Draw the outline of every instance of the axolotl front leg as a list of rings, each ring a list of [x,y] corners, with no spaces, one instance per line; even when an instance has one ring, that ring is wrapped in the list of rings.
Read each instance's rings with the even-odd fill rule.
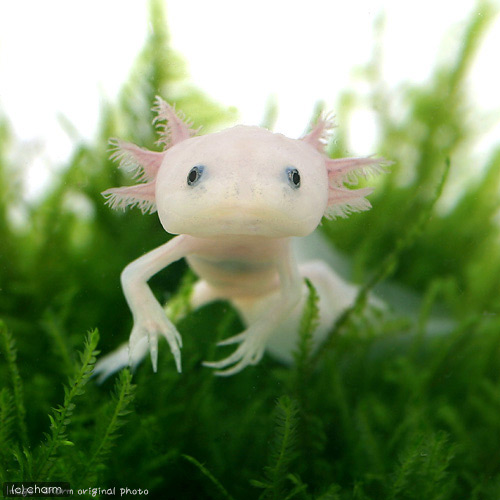
[[[140,361],[147,350],[148,344],[154,372],[157,370],[158,342],[159,335],[163,336],[167,341],[173,354],[178,372],[181,372],[181,360],[180,349],[182,345],[182,339],[176,328],[167,317],[163,308],[157,301],[147,283],[152,276],[172,263],[188,255],[195,247],[194,239],[181,235],[174,238],[165,244],[144,255],[127,266],[122,273],[121,281],[125,297],[133,315],[134,325],[130,336],[128,350],[129,364],[133,365]]]
[[[181,361],[180,350],[182,343],[180,335],[165,313],[164,309],[157,301],[147,283],[152,276],[175,261],[193,254],[204,254],[207,248],[213,248],[213,243],[186,235],[180,235],[131,263],[122,271],[121,280],[125,297],[133,315],[134,323],[128,344],[102,359],[96,368],[96,372],[101,374],[101,380],[126,365],[136,366],[142,359],[149,348],[154,372],[157,368],[158,338],[161,334],[168,342],[176,363],[177,371],[181,372]],[[206,366],[218,369],[216,374],[226,376],[239,372],[247,366],[258,363],[263,355],[270,337],[298,305],[302,296],[303,283],[289,245],[282,241],[278,244],[279,250],[268,263],[276,270],[279,288],[269,300],[265,299],[266,307],[249,323],[248,328],[238,335],[222,341],[218,345],[240,344],[233,354],[220,361],[203,363]],[[215,299],[224,298],[234,302],[237,308],[241,310],[242,300],[236,301],[229,293],[218,290],[201,279],[197,285],[198,290],[204,288],[202,297],[193,297],[195,307]],[[267,294],[262,294],[256,289],[250,302],[258,302]]]
[[[240,344],[233,354],[220,361],[202,363],[206,366],[217,369],[216,374],[222,376],[232,375],[242,370],[247,366],[257,364],[263,355],[270,337],[294,310],[300,302],[302,295],[303,280],[299,273],[296,262],[288,245],[284,245],[282,253],[276,256],[274,262],[279,279],[279,292],[273,294],[267,302],[266,310],[262,312],[254,321],[249,324],[247,329],[237,335],[219,342],[220,346],[235,344]],[[241,301],[234,300],[235,305],[241,310],[241,305]],[[253,299],[248,299],[251,303]]]

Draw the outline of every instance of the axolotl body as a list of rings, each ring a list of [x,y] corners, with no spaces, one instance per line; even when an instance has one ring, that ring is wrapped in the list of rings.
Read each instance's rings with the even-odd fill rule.
[[[241,334],[222,341],[220,345],[238,344],[232,355],[220,361],[203,363],[221,375],[230,375],[260,361],[266,349],[282,358],[290,358],[307,293],[304,277],[310,279],[319,294],[320,321],[314,338],[316,345],[326,336],[337,315],[354,300],[356,289],[339,278],[322,260],[297,264],[291,245],[292,237],[302,237],[314,232],[323,217],[331,218],[369,209],[371,205],[366,198],[372,188],[350,189],[344,184],[355,184],[357,175],[381,172],[383,159],[374,157],[330,159],[324,153],[326,138],[332,126],[328,117],[320,118],[310,133],[300,139],[292,139],[259,127],[239,125],[216,133],[201,135],[170,105],[158,98],[156,108],[163,151],[153,152],[123,141],[114,141],[114,158],[120,161],[121,166],[135,169],[142,182],[134,186],[108,189],[103,194],[114,209],[137,205],[145,212],[156,212],[165,231],[178,236],[127,265],[121,276],[122,285],[134,322],[128,345],[100,361],[97,368],[104,376],[128,364],[135,365],[150,351],[154,372],[157,368],[158,340],[162,335],[167,341],[175,359],[177,370],[181,371],[181,337],[146,283],[152,276],[175,261],[184,258],[199,278],[194,287],[191,299],[193,308],[217,299],[227,299],[236,307],[247,327]]]

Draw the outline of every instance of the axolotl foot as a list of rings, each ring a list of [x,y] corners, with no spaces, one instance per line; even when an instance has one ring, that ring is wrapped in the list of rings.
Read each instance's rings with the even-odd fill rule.
[[[169,344],[176,364],[177,371],[181,373],[181,360],[180,349],[182,346],[182,340],[179,333],[172,327],[168,332],[168,336],[164,331],[157,327],[147,330],[136,326],[133,330],[129,342],[124,343],[117,349],[104,357],[97,362],[94,371],[94,375],[98,375],[98,381],[102,382],[114,373],[128,366],[133,370],[137,367],[149,351],[154,372],[157,372],[158,344],[158,330],[160,331],[160,335],[164,336]]]
[[[266,347],[267,333],[264,328],[254,325],[239,334],[219,342],[217,345],[222,346],[240,343],[239,347],[229,356],[219,361],[209,362],[204,362],[203,365],[207,367],[217,369],[215,374],[219,376],[229,376],[238,373],[248,366],[257,364],[263,356]]]
[[[115,350],[98,360],[94,369],[94,376],[98,376],[98,382],[101,383],[114,373],[128,366],[133,370],[137,367],[146,355],[148,351],[148,344],[145,338],[145,341],[138,344],[131,354],[128,341],[122,344]]]

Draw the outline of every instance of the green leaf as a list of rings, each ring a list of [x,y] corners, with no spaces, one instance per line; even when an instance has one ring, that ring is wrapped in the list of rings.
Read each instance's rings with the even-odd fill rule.
[[[194,457],[184,454],[181,456],[198,468],[199,471],[215,486],[221,497],[230,500],[234,500],[233,498],[227,491],[224,487],[213,475],[204,465],[197,461]]]
[[[15,341],[2,320],[0,320],[0,340],[2,349],[6,358],[9,370],[11,383],[14,396],[14,400],[17,417],[18,432],[23,445],[27,445],[28,441],[26,422],[26,411],[24,403],[23,388],[23,383],[19,373],[18,367],[16,362],[17,356],[17,351],[15,347]]]
[[[35,463],[34,481],[47,480],[50,478],[49,474],[54,462],[56,459],[56,455],[60,446],[68,446],[71,442],[66,439],[66,427],[71,421],[68,414],[75,408],[74,399],[85,392],[82,387],[87,382],[91,375],[96,360],[93,354],[99,340],[99,335],[97,329],[89,332],[85,341],[83,352],[80,353],[81,364],[74,377],[70,377],[70,385],[64,389],[65,396],[63,405],[53,409],[53,417],[49,415],[51,423],[50,428],[50,434],[47,440],[42,445]]]
[[[119,374],[117,379],[112,397],[108,419],[103,431],[96,438],[92,452],[85,462],[86,464],[79,476],[80,480],[85,481],[89,476],[94,480],[98,477],[99,473],[104,470],[104,462],[111,451],[111,449],[119,435],[117,431],[126,423],[122,417],[132,412],[128,408],[131,404],[134,398],[135,386],[131,383],[132,379],[132,375],[128,369],[124,369]]]

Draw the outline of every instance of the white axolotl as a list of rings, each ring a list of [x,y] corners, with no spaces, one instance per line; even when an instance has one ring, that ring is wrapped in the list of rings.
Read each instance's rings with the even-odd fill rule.
[[[216,375],[231,375],[259,362],[266,350],[282,359],[290,359],[307,293],[304,277],[312,282],[319,295],[320,320],[314,339],[316,346],[325,338],[335,319],[355,298],[357,288],[344,282],[322,260],[297,264],[292,249],[292,237],[302,237],[314,232],[323,217],[331,218],[369,209],[371,205],[365,197],[372,192],[372,188],[348,189],[344,184],[356,184],[358,176],[382,172],[384,159],[375,157],[330,159],[324,154],[326,139],[333,125],[327,117],[321,117],[310,133],[298,140],[254,126],[237,126],[215,133],[198,136],[181,114],[161,99],[156,100],[157,122],[166,122],[158,128],[163,151],[153,152],[119,140],[113,142],[116,150],[113,156],[122,167],[134,169],[143,182],[133,186],[108,189],[103,193],[112,209],[138,205],[144,213],[157,211],[161,223],[167,232],[178,236],[127,265],[121,276],[122,287],[134,321],[129,343],[100,361],[96,371],[106,376],[128,364],[136,366],[149,350],[154,372],[157,368],[158,339],[161,335],[167,340],[175,360],[177,369],[181,373],[181,337],[146,283],[152,276],[175,261],[184,258],[199,278],[193,289],[191,304],[195,308],[215,299],[227,299],[236,307],[247,327],[242,333],[222,341],[219,345],[240,344],[230,356],[220,361],[203,363],[206,367],[216,368]]]

